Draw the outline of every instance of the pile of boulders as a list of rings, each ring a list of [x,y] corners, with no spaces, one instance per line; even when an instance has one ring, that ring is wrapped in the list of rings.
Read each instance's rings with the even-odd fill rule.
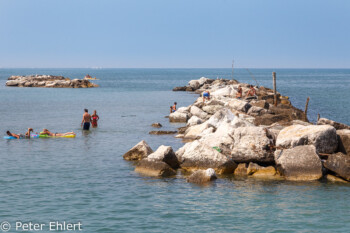
[[[181,168],[181,170],[193,174],[186,180],[196,183],[207,182],[215,179],[216,174],[231,174],[238,177],[248,177],[264,179],[309,180],[315,180],[326,178],[331,181],[338,181],[345,182],[350,181],[350,127],[324,118],[319,119],[316,125],[309,122],[304,112],[292,106],[289,100],[278,93],[277,104],[273,103],[274,98],[272,90],[264,87],[255,87],[257,96],[239,99],[236,96],[238,85],[243,89],[243,98],[248,91],[250,85],[231,80],[213,80],[202,77],[198,80],[193,80],[185,87],[175,88],[176,91],[182,90],[198,92],[210,91],[211,99],[204,101],[200,96],[192,105],[179,108],[176,112],[169,114],[169,121],[185,123],[186,127],[181,127],[176,137],[181,138],[187,143],[175,152],[171,147],[161,146],[154,153],[145,142],[140,142],[136,147],[140,147],[138,156],[127,156],[134,153],[135,147],[123,156],[128,160],[140,160],[135,170],[147,175],[166,176],[176,175],[176,169]]]
[[[98,85],[90,82],[89,80],[83,79],[74,79],[72,80],[68,78],[66,78],[62,76],[42,75],[31,75],[29,76],[11,76],[6,83],[6,86],[15,87],[35,87],[58,88],[85,88],[98,87]]]

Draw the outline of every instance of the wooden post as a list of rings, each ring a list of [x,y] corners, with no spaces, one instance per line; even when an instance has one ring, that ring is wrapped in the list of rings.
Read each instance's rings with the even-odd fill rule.
[[[320,114],[318,112],[317,118],[317,122],[318,122],[320,118]]]
[[[273,82],[274,96],[274,106],[277,106],[277,98],[276,83],[276,72],[273,72],[272,74],[273,78]]]
[[[308,104],[310,99],[310,98],[309,96],[306,101],[305,110],[304,112],[307,117]]]

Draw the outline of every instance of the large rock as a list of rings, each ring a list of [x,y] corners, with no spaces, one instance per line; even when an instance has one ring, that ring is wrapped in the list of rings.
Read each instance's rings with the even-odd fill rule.
[[[344,129],[340,130],[337,130],[336,132],[338,136],[338,147],[337,151],[341,152],[350,156],[350,130]]]
[[[136,167],[135,170],[135,171],[148,176],[155,176],[166,177],[176,175],[176,171],[173,169],[167,164],[165,162],[152,160],[152,159],[145,158],[140,161],[139,162]]]
[[[177,151],[176,154],[177,157],[180,162],[182,168],[186,170],[194,170],[212,168],[219,174],[224,174],[233,173],[233,172],[237,165],[230,159],[226,156],[219,152],[215,149],[199,142],[200,141],[194,141],[186,144]]]
[[[19,84],[20,83],[16,80],[10,80],[6,82],[6,86],[18,86]]]
[[[259,116],[267,113],[267,110],[264,108],[259,107],[255,106],[253,106],[248,110],[247,114],[253,116]]]
[[[254,163],[249,163],[249,165],[247,169],[247,174],[251,176],[252,177],[262,179],[280,179],[280,177],[277,173],[275,168],[272,166],[264,167]]]
[[[218,111],[224,107],[221,105],[209,105],[207,106],[203,106],[203,108],[202,108],[204,112],[205,112],[212,115],[216,113]]]
[[[209,119],[206,123],[207,123],[212,126],[216,128],[218,128],[221,123],[226,122],[228,123],[235,119],[236,117],[229,109],[225,108],[223,108],[217,112],[212,116]]]
[[[184,134],[184,138],[187,139],[193,140],[198,139],[203,135],[204,131],[208,129],[208,128],[212,128],[211,131],[213,131],[213,127],[207,122],[201,124],[192,126],[187,129]]]
[[[227,103],[227,106],[231,109],[242,112],[247,113],[251,106],[249,103],[243,100],[235,99],[231,100],[231,101]]]
[[[171,167],[174,169],[180,168],[179,167],[179,162],[172,148],[173,147],[161,145],[158,149],[147,157],[149,159],[147,160],[161,161],[166,163]]]
[[[197,80],[192,80],[190,81],[189,81],[188,85],[193,89],[191,90],[196,90],[200,88],[200,86],[201,86],[199,81]]]
[[[350,126],[347,125],[342,123],[336,122],[335,121],[324,118],[320,118],[317,122],[317,125],[330,125],[334,127],[334,128],[338,130],[345,129],[350,129]]]
[[[144,158],[145,158],[152,153],[153,153],[153,151],[149,145],[143,140],[137,144],[126,153],[122,157],[126,160],[140,160]]]
[[[226,87],[221,88],[211,93],[212,98],[213,97],[226,96],[234,96],[236,95],[236,91],[231,87],[230,86],[226,86]]]
[[[349,181],[350,181],[350,156],[342,154],[343,153],[337,153],[335,154],[329,155],[328,158],[324,164],[325,167],[330,170],[337,174],[343,178]]]
[[[231,156],[234,161],[240,163],[254,162],[271,163],[274,161],[273,153],[270,149],[271,141],[274,139],[269,138],[268,130],[262,127],[240,127],[231,132],[231,136],[233,140],[233,148],[231,152]]]
[[[188,120],[187,125],[188,127],[196,125],[203,123],[203,120],[196,116],[193,116]]]
[[[169,121],[171,122],[182,123],[186,123],[189,118],[189,113],[176,111],[176,112],[170,114],[169,117]]]
[[[208,114],[201,109],[195,106],[192,106],[190,109],[190,114],[191,112],[192,116],[196,116],[200,118],[201,119],[206,119],[208,116]]]
[[[334,127],[326,125],[314,125],[308,126],[296,125],[292,125],[281,130],[277,137],[276,146],[280,148],[291,148],[302,145],[314,145],[318,153],[332,153],[336,150],[338,146],[337,137],[336,131]]]
[[[215,172],[215,170],[211,168],[206,169],[208,170],[198,170],[196,171],[187,178],[187,182],[189,182],[199,184],[203,184],[214,180],[217,179]]]
[[[303,146],[299,146],[291,149],[280,150],[276,150],[275,155],[275,160],[278,171],[288,180],[319,180],[322,176],[322,164],[320,159],[316,151],[315,146],[311,145],[307,145]]]

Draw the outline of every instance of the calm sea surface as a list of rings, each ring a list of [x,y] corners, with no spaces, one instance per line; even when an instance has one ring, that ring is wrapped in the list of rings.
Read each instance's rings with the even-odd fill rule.
[[[182,124],[169,124],[166,118],[171,104],[176,101],[179,107],[192,104],[197,95],[188,93],[171,91],[172,87],[185,85],[190,79],[197,79],[203,76],[211,78],[231,78],[231,69],[0,69],[0,110],[1,116],[0,135],[0,221],[8,221],[12,226],[11,232],[15,232],[15,221],[42,223],[47,225],[44,231],[48,232],[48,223],[52,221],[81,222],[84,232],[298,232],[348,232],[350,228],[350,185],[331,184],[326,182],[302,182],[237,180],[230,177],[219,179],[209,186],[201,187],[187,183],[179,173],[178,178],[162,179],[145,177],[135,173],[133,164],[123,160],[122,155],[142,139],[146,140],[154,150],[162,144],[172,146],[176,150],[184,144],[171,136],[148,135],[151,123],[160,122],[165,130],[174,130]],[[260,85],[272,87],[272,71],[277,71],[277,88],[284,95],[289,96],[294,106],[304,109],[306,98],[310,97],[308,116],[311,121],[315,121],[318,113],[323,117],[350,124],[350,69],[250,69]],[[98,78],[99,88],[80,89],[11,88],[4,85],[10,75],[44,74],[61,75],[72,78],[83,78],[87,73]],[[45,127],[54,132],[76,131],[76,139],[64,139],[4,140],[6,130],[23,134],[28,127],[32,127],[38,133]],[[84,107],[91,111],[96,109],[100,117],[99,127],[86,133],[79,129]],[[246,69],[235,69],[234,78],[240,81],[256,84]]]

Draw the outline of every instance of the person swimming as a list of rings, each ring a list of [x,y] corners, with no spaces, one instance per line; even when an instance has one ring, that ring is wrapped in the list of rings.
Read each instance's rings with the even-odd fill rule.
[[[22,134],[16,134],[12,133],[9,131],[6,132],[9,137],[14,137],[18,139],[23,138],[24,138],[24,135]]]
[[[30,138],[30,133],[34,131],[33,130],[32,128],[28,128],[27,132],[23,135],[24,134],[16,134],[12,133],[9,131],[6,132],[8,136],[17,138],[18,139],[26,138]]]
[[[98,126],[97,122],[99,119],[99,115],[98,117],[97,112],[95,109],[94,112],[91,116],[92,119],[91,124],[93,128],[96,128]]]
[[[73,135],[77,135],[73,132],[61,133],[53,133],[51,132],[47,129],[43,129],[43,131],[39,134],[41,135],[56,136],[60,136]]]

